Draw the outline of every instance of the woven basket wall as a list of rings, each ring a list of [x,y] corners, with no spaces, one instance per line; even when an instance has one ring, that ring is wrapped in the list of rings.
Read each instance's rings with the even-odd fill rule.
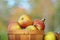
[[[40,31],[36,30],[32,31],[20,30],[16,31],[9,31],[8,34],[8,40],[43,40],[44,32],[45,31]]]
[[[57,34],[57,40],[60,40],[60,34]]]

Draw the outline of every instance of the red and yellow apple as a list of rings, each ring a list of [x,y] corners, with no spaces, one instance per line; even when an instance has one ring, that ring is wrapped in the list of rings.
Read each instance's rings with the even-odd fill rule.
[[[26,30],[32,31],[30,30],[36,30],[36,27],[34,25],[30,25],[26,27]]]
[[[18,22],[22,28],[26,28],[27,26],[32,25],[32,20],[30,16],[28,15],[23,15],[18,18]]]
[[[33,25],[39,30],[44,30],[45,28],[44,20],[46,19],[42,20],[37,19],[35,20],[34,21]]]
[[[17,22],[13,21],[11,21],[8,26],[8,31],[20,30],[21,30],[21,28]]]

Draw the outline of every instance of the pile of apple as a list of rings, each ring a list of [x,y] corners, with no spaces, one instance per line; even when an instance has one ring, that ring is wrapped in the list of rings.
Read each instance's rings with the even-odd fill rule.
[[[19,17],[17,21],[10,21],[8,26],[8,30],[12,31],[17,30],[44,30],[45,28],[45,24],[44,23],[45,19],[40,20],[38,19],[32,20],[32,18],[28,15],[23,15]]]

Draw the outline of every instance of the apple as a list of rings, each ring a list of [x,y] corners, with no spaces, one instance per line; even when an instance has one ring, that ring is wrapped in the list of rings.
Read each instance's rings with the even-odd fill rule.
[[[33,23],[34,26],[39,30],[44,30],[45,28],[45,24],[44,23],[45,19],[39,20],[40,19],[35,19]]]
[[[30,25],[26,27],[26,30],[31,30],[29,31],[33,30],[36,30],[36,27],[34,25]]]
[[[30,16],[28,15],[23,15],[18,18],[18,22],[22,28],[26,28],[27,26],[32,25],[32,20]]]
[[[56,36],[54,32],[49,32],[45,35],[44,40],[56,40]]]
[[[9,21],[8,30],[9,31],[20,30],[21,30],[21,29],[20,25],[16,22],[15,21],[11,21],[10,23]]]

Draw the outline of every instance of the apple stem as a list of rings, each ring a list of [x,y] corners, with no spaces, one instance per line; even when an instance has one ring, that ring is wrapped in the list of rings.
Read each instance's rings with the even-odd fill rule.
[[[46,19],[42,19],[42,20],[44,23]]]

